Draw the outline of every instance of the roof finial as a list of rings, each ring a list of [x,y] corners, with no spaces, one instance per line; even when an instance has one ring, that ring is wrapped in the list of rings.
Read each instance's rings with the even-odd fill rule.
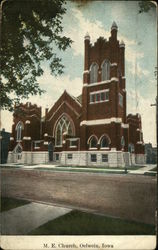
[[[84,38],[86,40],[90,40],[90,37],[88,32],[87,32]]]
[[[125,47],[125,44],[123,40],[122,39],[119,46],[121,47]]]
[[[114,30],[118,30],[118,27],[115,21],[113,21],[111,28],[111,30],[116,29]]]

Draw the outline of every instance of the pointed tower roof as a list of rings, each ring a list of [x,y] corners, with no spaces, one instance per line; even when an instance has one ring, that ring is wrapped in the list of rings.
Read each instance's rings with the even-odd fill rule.
[[[118,27],[115,21],[113,21],[111,28],[111,30],[116,29],[114,30],[118,30]]]
[[[87,32],[84,38],[86,40],[90,40],[90,36],[88,32]]]
[[[121,40],[120,45],[120,47],[125,47],[125,44],[123,40]]]

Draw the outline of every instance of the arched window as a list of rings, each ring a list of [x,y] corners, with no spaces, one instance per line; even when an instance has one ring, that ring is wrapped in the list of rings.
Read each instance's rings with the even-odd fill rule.
[[[97,138],[94,136],[93,135],[90,139],[89,146],[89,148],[96,148],[97,146]]]
[[[64,115],[59,121],[56,127],[55,134],[55,145],[58,146],[62,146],[63,134],[66,133],[68,135],[73,135],[72,125],[68,118]]]
[[[101,140],[100,144],[101,148],[109,148],[110,141],[108,137],[107,136],[103,136],[101,139]]]
[[[17,141],[23,140],[22,139],[22,131],[24,127],[23,128],[23,123],[20,121],[19,121],[16,127],[17,135]]]
[[[103,81],[111,79],[110,78],[110,62],[108,60],[104,60],[101,67],[102,68],[102,72],[101,79]]]
[[[96,83],[98,80],[98,68],[99,68],[97,63],[92,63],[91,67],[90,68],[90,83]]]

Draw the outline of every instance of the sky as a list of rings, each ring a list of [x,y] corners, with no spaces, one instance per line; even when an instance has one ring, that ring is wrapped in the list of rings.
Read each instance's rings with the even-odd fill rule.
[[[27,100],[40,106],[42,106],[43,110],[46,108],[51,108],[55,101],[58,99],[65,89],[72,95],[77,96],[82,92],[84,64],[84,36],[88,31],[92,44],[98,39],[98,37],[102,36],[108,39],[110,35],[111,26],[114,20],[118,26],[118,40],[123,40],[125,44],[125,66],[127,98],[127,114],[132,113],[137,113],[141,114],[142,120],[142,126],[145,143],[151,142],[155,147],[156,143],[156,107],[150,105],[156,102],[155,101],[157,90],[157,82],[154,73],[157,62],[157,43],[156,8],[154,8],[147,13],[138,14],[139,9],[138,5],[138,1],[92,1],[85,4],[81,4],[74,2],[68,1],[66,5],[67,12],[63,17],[63,33],[74,41],[71,46],[64,52],[59,52],[59,54],[65,67],[63,75],[57,77],[51,76],[48,63],[43,63],[44,74],[38,80],[40,87],[47,92],[41,96],[34,96]],[[2,127],[10,133],[12,124],[12,113],[7,111],[2,111],[1,113]],[[21,102],[26,102],[26,100],[21,100]]]

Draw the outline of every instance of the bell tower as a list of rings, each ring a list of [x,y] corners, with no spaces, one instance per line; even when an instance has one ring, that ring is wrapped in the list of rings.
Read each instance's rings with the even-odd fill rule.
[[[111,28],[111,35],[108,40],[103,37],[99,37],[93,45],[90,41],[90,36],[87,32],[84,39],[84,46],[85,50],[84,57],[83,87],[82,96],[83,116],[83,120],[103,119],[116,118],[120,118],[125,124],[126,120],[126,101],[125,78],[125,65],[124,61],[125,45],[123,41],[119,42],[117,38],[118,28],[117,24],[113,21]]]

